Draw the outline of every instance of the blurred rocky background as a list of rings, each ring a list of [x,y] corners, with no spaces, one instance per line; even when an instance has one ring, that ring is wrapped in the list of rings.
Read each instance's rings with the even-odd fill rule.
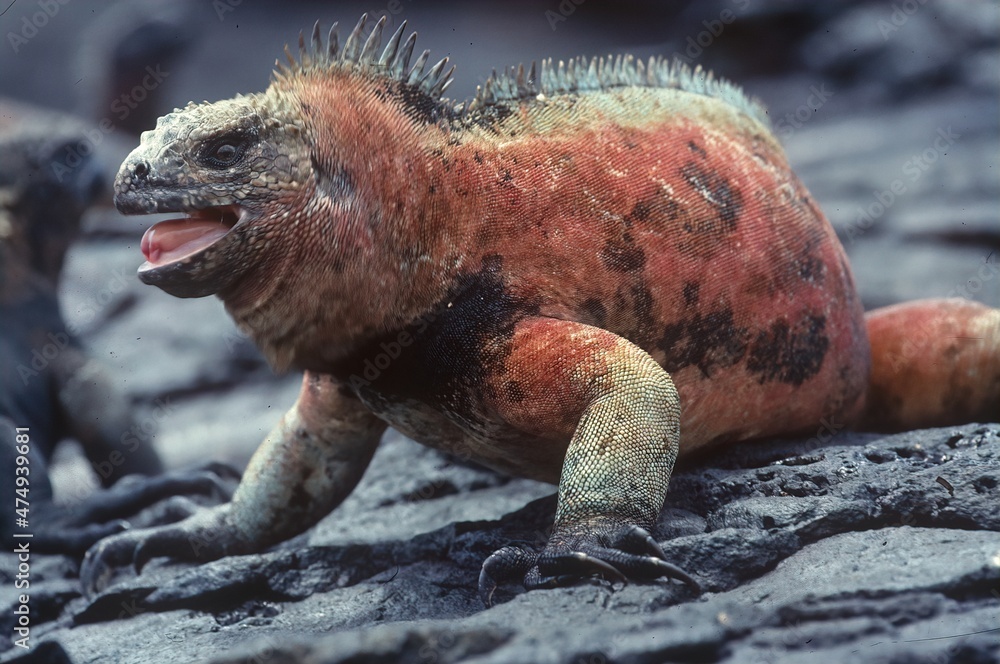
[[[260,556],[226,559],[197,569],[158,561],[92,602],[80,597],[76,560],[51,555],[32,560],[32,655],[12,645],[15,557],[0,558],[0,661],[145,662],[407,661],[412,662],[1000,662],[1000,424],[987,424],[890,436],[849,433],[833,423],[806,441],[776,442],[690,464],[675,476],[659,536],[674,561],[700,578],[710,592],[696,600],[670,582],[613,589],[602,583],[516,595],[509,588],[496,608],[484,611],[474,591],[480,561],[512,538],[537,546],[552,517],[554,488],[469,467],[389,432],[363,482],[347,502],[313,531]],[[867,308],[920,297],[960,296],[1000,307],[1000,7],[996,2],[951,0],[841,1],[717,0],[681,2],[569,0],[475,3],[410,0],[281,3],[226,0],[103,3],[78,0],[17,0],[0,10],[0,96],[77,116],[90,129],[79,150],[93,150],[106,162],[109,181],[141,131],[177,105],[263,89],[282,47],[317,18],[349,30],[363,11],[419,31],[418,46],[459,65],[449,95],[468,97],[493,69],[534,59],[623,52],[672,55],[740,83],[765,103],[791,162],[841,235]],[[173,469],[216,460],[242,466],[297,393],[297,376],[275,376],[214,299],[179,300],[138,282],[139,238],[154,219],[120,217],[108,198],[86,216],[84,238],[70,251],[60,293],[67,322],[117,375],[138,416],[140,433]],[[58,451],[53,473],[57,501],[71,507],[98,483],[71,442]]]

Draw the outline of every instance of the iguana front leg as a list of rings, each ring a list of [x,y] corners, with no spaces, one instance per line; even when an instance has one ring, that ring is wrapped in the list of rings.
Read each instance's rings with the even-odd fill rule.
[[[488,392],[505,395],[493,405],[511,425],[537,437],[571,435],[559,481],[558,504],[553,531],[543,551],[537,555],[516,547],[503,547],[484,562],[480,579],[480,593],[487,606],[498,581],[523,575],[526,588],[551,587],[584,576],[599,574],[616,579],[672,576],[698,586],[687,574],[665,561],[662,550],[649,533],[662,508],[670,476],[678,451],[680,431],[680,402],[671,378],[649,355],[626,339],[601,329],[566,321],[534,318],[522,321],[516,329],[501,381]]]
[[[342,502],[354,488],[368,466],[386,425],[327,377],[306,372],[298,400],[254,454],[230,503],[206,510],[176,524],[122,533],[101,541],[88,551],[81,569],[81,581],[88,592],[93,593],[115,567],[133,563],[138,570],[152,558],[164,556],[177,559],[207,561],[230,555],[260,551],[307,530]]]

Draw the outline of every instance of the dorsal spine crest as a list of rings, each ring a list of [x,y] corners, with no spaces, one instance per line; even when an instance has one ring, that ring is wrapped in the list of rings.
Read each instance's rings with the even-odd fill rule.
[[[758,100],[747,97],[739,87],[723,79],[719,79],[699,65],[693,68],[681,61],[653,55],[646,61],[622,54],[603,57],[576,57],[566,62],[543,59],[539,67],[534,61],[527,70],[520,64],[490,75],[471,100],[455,103],[442,96],[453,80],[454,66],[448,68],[449,58],[445,57],[425,71],[430,55],[430,50],[423,50],[411,66],[417,33],[413,32],[403,41],[406,21],[402,22],[379,53],[386,21],[384,16],[377,21],[368,37],[363,37],[369,16],[364,13],[341,47],[336,22],[331,26],[324,45],[319,21],[314,24],[308,46],[304,34],[300,32],[298,59],[286,45],[287,66],[278,61],[273,76],[276,81],[287,80],[310,72],[338,70],[363,72],[415,87],[438,104],[443,115],[469,116],[482,112],[489,107],[531,102],[545,96],[599,92],[628,86],[674,89],[719,99],[768,125],[766,110]]]

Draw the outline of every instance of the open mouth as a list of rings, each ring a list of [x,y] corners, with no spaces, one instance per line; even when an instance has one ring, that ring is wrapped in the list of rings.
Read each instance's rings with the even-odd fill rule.
[[[141,249],[148,263],[140,269],[156,268],[181,261],[205,250],[218,242],[239,222],[243,215],[243,211],[238,205],[226,205],[190,211],[187,217],[162,221],[150,227],[143,236],[141,243]]]

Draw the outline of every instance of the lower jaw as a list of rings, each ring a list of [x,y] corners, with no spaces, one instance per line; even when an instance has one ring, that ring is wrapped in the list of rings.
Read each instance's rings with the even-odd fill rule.
[[[197,298],[212,295],[218,292],[220,285],[213,280],[192,279],[191,266],[177,263],[160,266],[151,266],[147,268],[148,263],[139,268],[138,275],[139,279],[146,284],[156,286],[168,294],[181,298]]]
[[[222,238],[215,244],[198,253],[170,263],[157,264],[147,261],[138,268],[138,277],[143,283],[155,286],[169,294],[181,298],[197,298],[217,294],[233,282],[235,276],[231,271],[226,269],[227,261],[223,258],[231,238]]]

